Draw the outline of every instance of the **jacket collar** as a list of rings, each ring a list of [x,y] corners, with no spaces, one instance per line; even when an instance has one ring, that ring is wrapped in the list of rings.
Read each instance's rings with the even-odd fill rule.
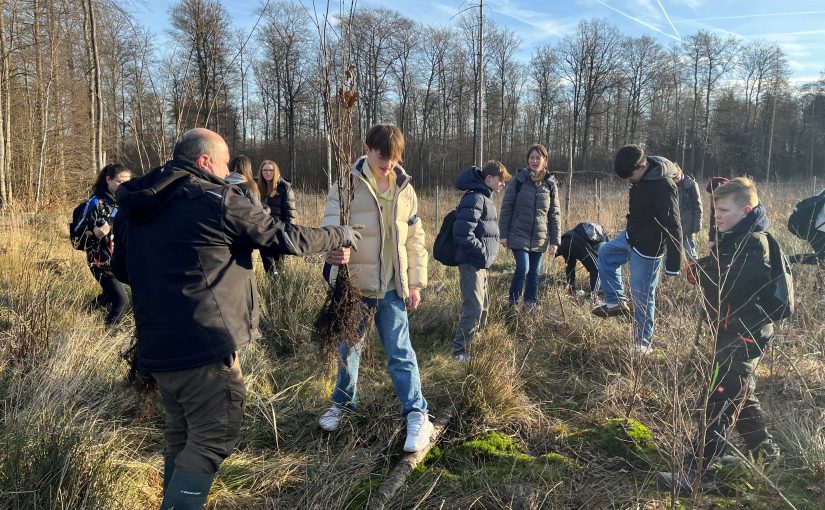
[[[396,165],[394,171],[396,174],[396,185],[399,191],[399,192],[411,182],[411,177],[400,165]],[[366,177],[364,173],[364,164],[366,160],[366,156],[361,156],[354,164],[351,170],[351,173],[366,181]]]

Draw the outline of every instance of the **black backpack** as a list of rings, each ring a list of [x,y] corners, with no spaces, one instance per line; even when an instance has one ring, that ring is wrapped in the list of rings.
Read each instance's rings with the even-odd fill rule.
[[[85,251],[85,243],[82,243],[80,237],[76,232],[78,225],[82,221],[84,213],[88,203],[89,199],[86,199],[81,202],[73,209],[71,222],[69,224],[69,240],[74,248],[81,251]]]
[[[456,247],[453,235],[453,227],[458,206],[457,207],[446,215],[435,238],[433,248],[433,258],[444,265],[453,267],[459,265],[455,258],[457,248]],[[471,190],[466,192],[464,196],[475,191]]]
[[[455,221],[456,209],[454,209],[445,216],[438,233],[434,241],[433,250],[433,258],[446,266],[457,266],[458,264],[455,259],[456,252],[456,248],[453,236],[453,226]]]
[[[789,231],[798,237],[804,240],[809,240],[815,231],[823,224],[815,225],[815,221],[825,204],[825,192],[819,194],[805,199],[796,204],[793,211],[790,216],[787,224]]]
[[[759,304],[771,321],[776,322],[789,317],[793,315],[795,306],[794,285],[790,262],[778,243],[770,234],[766,233],[769,249],[769,261],[771,269],[771,279],[768,286],[760,296]]]

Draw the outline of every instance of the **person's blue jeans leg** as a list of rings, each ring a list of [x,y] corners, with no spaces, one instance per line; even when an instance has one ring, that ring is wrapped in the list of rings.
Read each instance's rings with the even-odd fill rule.
[[[394,290],[386,293],[384,299],[378,300],[375,317],[375,324],[386,355],[388,372],[402,406],[401,414],[404,418],[411,412],[415,411],[427,414],[427,403],[422,394],[420,377],[416,354],[411,344],[408,317],[405,303]]]
[[[622,231],[616,237],[601,245],[598,254],[598,271],[605,302],[608,306],[615,306],[627,300],[622,281],[622,266],[630,260],[631,249],[627,241],[626,232]]]
[[[686,254],[692,260],[697,260],[697,254],[694,234],[688,234],[683,237],[683,248]]]
[[[337,406],[342,408],[353,409],[357,408],[357,385],[361,353],[365,339],[366,323],[361,325],[361,337],[358,343],[350,349],[344,342],[339,343],[338,352],[340,357],[338,361],[338,369],[335,389],[331,397],[332,402]],[[363,298],[364,301],[370,309],[375,307],[378,300],[371,298]]]
[[[402,416],[406,417],[412,411],[427,413],[427,403],[422,394],[419,370],[416,356],[411,344],[408,319],[405,304],[395,291],[390,291],[381,299],[363,299],[368,306],[375,308],[375,324],[387,358],[387,368],[402,406]],[[349,349],[343,344],[339,346],[339,352],[343,361],[343,366],[339,366],[336,387],[332,396],[333,403],[340,407],[355,409],[357,402],[357,383],[361,349],[364,341],[364,335],[355,347]]]
[[[509,292],[508,303],[511,305],[517,304],[520,300],[524,288],[525,276],[529,267],[529,258],[527,250],[512,250],[515,263],[515,268]]]
[[[646,257],[631,249],[630,260],[630,284],[634,307],[634,339],[637,344],[647,347],[651,345],[655,318],[655,295],[660,275],[663,257],[655,258]]]
[[[528,268],[526,278],[524,296],[524,303],[526,307],[530,307],[534,306],[537,300],[539,281],[544,252],[527,252],[528,264]]]

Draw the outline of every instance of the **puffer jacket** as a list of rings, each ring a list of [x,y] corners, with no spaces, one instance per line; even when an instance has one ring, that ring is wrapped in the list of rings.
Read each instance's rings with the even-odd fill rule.
[[[525,250],[533,252],[545,252],[550,244],[558,246],[560,242],[560,210],[557,184],[555,179],[548,171],[542,184],[537,187],[531,178],[529,169],[522,167],[508,184],[504,193],[499,224],[501,239],[508,239],[508,248],[515,250]]]
[[[334,229],[310,228],[284,224],[273,220],[262,208],[253,205],[240,189],[213,175],[202,171],[188,161],[173,160],[143,176],[123,183],[115,193],[121,212],[115,217],[115,230],[118,234],[112,261],[112,271],[118,279],[132,287],[137,345],[137,367],[143,371],[177,371],[206,365],[223,359],[260,335],[258,328],[259,299],[252,267],[252,250],[273,246],[283,252],[298,255],[329,252],[342,245],[344,238]]]
[[[453,226],[453,236],[456,248],[455,258],[457,263],[467,263],[477,268],[490,268],[498,255],[500,239],[496,207],[491,197],[492,191],[485,183],[480,170],[476,167],[471,167],[458,174],[456,181],[456,188],[467,192],[462,198],[456,210],[455,219]]]
[[[357,251],[352,251],[348,267],[359,289],[363,292],[379,294],[386,291],[389,282],[382,282],[383,250],[392,249],[395,255],[393,260],[395,287],[402,299],[409,297],[409,288],[424,288],[427,283],[427,272],[428,254],[425,244],[425,234],[421,218],[417,216],[418,206],[417,196],[411,184],[411,178],[401,166],[395,166],[396,179],[395,220],[392,232],[395,245],[391,247],[384,246],[383,223],[378,200],[364,174],[365,155],[355,162],[349,174],[354,186],[354,194],[351,206],[349,224],[354,225],[363,225]],[[336,183],[330,191],[326,204],[322,226],[340,226],[340,200]],[[338,267],[332,266],[329,279],[334,281]]]
[[[647,258],[659,258],[667,252],[665,263],[666,272],[670,275],[678,275],[682,268],[682,253],[681,249],[682,233],[679,210],[678,193],[673,178],[676,174],[675,164],[664,158],[656,156],[647,156],[648,168],[640,181],[632,184],[629,193],[629,209],[626,232],[628,243],[640,255]]]
[[[703,290],[705,308],[711,320],[715,322],[720,335],[742,336],[752,339],[765,336],[759,332],[771,322],[764,310],[760,307],[760,292],[770,292],[771,272],[768,241],[765,233],[770,223],[763,206],[759,205],[728,232],[719,232],[719,240],[711,255],[701,258],[692,269]]]
[[[266,202],[269,208],[270,216],[287,224],[294,224],[296,220],[296,198],[290,182],[281,178],[276,187],[276,195],[273,197],[266,197]]]
[[[677,183],[681,224],[683,236],[695,234],[701,231],[702,225],[703,210],[699,187],[694,178],[685,172],[683,179]]]

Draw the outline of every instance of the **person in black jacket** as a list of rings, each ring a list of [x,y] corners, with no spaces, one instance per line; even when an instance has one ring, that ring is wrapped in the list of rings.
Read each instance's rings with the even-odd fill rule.
[[[502,190],[511,177],[502,163],[494,160],[485,164],[481,169],[472,166],[458,174],[455,187],[465,192],[456,210],[453,232],[456,249],[455,258],[458,263],[462,304],[462,309],[452,347],[452,355],[460,361],[466,361],[470,358],[467,352],[475,332],[486,323],[489,305],[487,282],[487,271],[498,256],[500,238],[496,207],[491,197],[493,193]]]
[[[619,149],[614,160],[614,170],[618,176],[630,182],[629,205],[626,230],[602,246],[599,252],[599,273],[606,303],[593,310],[593,314],[602,317],[629,314],[630,310],[626,303],[627,299],[621,277],[621,266],[630,262],[630,285],[634,308],[634,349],[643,353],[650,352],[655,318],[655,296],[663,256],[667,275],[674,276],[680,273],[682,258],[681,244],[682,234],[676,185],[673,180],[676,170],[674,163],[662,157],[646,155],[639,145],[628,145]]]
[[[131,170],[121,164],[108,164],[100,171],[93,187],[93,192],[85,207],[82,218],[77,224],[74,235],[78,243],[85,248],[88,264],[94,277],[101,287],[102,293],[92,302],[95,307],[109,307],[104,321],[107,326],[115,325],[122,319],[128,309],[129,299],[124,286],[116,279],[111,270],[111,260],[115,239],[112,223],[118,212],[114,194],[120,184],[131,180]]]
[[[560,245],[556,255],[564,258],[566,262],[566,277],[568,290],[575,294],[576,266],[578,261],[587,269],[590,279],[590,292],[597,292],[599,279],[598,274],[598,252],[600,248],[608,239],[601,225],[590,222],[583,222],[562,235]]]
[[[259,298],[252,270],[252,250],[271,247],[295,255],[322,253],[350,245],[354,250],[361,234],[349,227],[309,228],[275,222],[263,209],[252,204],[240,189],[227,183],[229,151],[224,139],[210,130],[199,128],[185,132],[175,147],[172,160],[143,176],[123,184],[116,193],[121,212],[116,218],[119,240],[113,255],[112,269],[119,280],[132,286],[137,344],[136,369],[150,373],[158,386],[166,413],[164,495],[161,509],[201,509],[220,464],[233,451],[239,436],[246,392],[236,351],[260,336],[258,325]]]
[[[692,450],[684,460],[682,473],[659,473],[659,482],[667,486],[677,483],[680,492],[690,492],[692,485],[698,478],[704,488],[709,488],[713,477],[709,469],[714,460],[722,456],[727,448],[726,436],[729,428],[735,427],[744,441],[747,454],[767,460],[775,460],[780,452],[770,435],[756,394],[754,372],[773,333],[773,324],[761,304],[762,294],[770,291],[771,272],[768,241],[766,233],[769,223],[764,206],[759,204],[756,188],[750,179],[739,177],[714,190],[715,215],[718,231],[718,241],[711,254],[688,266],[688,282],[701,284],[705,314],[716,337],[714,358],[708,377],[711,386],[703,394],[697,407],[705,409]],[[723,463],[733,462],[733,458],[722,458]]]
[[[256,182],[252,175],[251,167],[251,161],[246,155],[239,155],[232,158],[229,164],[230,173],[227,179],[228,183],[238,186],[254,205],[262,207],[261,196],[260,191]]]
[[[288,224],[294,224],[296,219],[296,204],[295,195],[290,182],[282,178],[279,166],[273,161],[264,159],[259,168],[259,176],[257,182],[264,204],[269,210],[270,215],[276,220]],[[269,274],[276,275],[282,270],[284,254],[269,254],[262,252],[261,256],[265,271]]]

